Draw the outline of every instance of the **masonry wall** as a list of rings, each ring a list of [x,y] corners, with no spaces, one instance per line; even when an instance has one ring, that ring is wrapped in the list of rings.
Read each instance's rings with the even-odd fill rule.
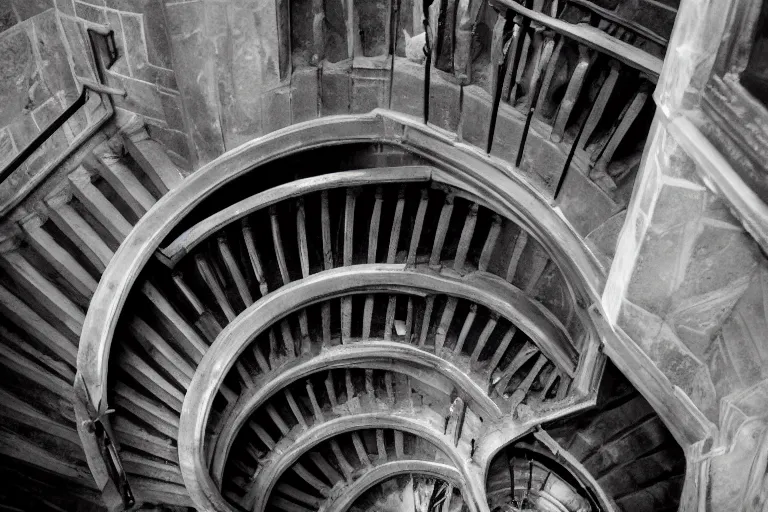
[[[106,78],[109,85],[124,89],[127,93],[126,98],[114,97],[115,105],[119,111],[139,114],[146,120],[151,137],[161,142],[177,156],[177,162],[188,168],[190,156],[185,127],[183,108],[174,66],[164,7],[160,1],[142,0],[56,0],[57,15],[71,52],[75,77],[92,77],[91,62],[85,31],[90,25],[107,25],[114,30],[118,59],[108,72]]]
[[[21,151],[54,119],[78,97],[78,90],[72,70],[69,50],[52,0],[2,0],[0,4],[0,167],[7,165],[15,155]],[[67,123],[65,127],[54,134],[44,146],[24,164],[23,168],[0,186],[0,203],[31,178],[42,172],[53,158],[65,150],[71,142],[88,124],[95,105],[90,105]]]

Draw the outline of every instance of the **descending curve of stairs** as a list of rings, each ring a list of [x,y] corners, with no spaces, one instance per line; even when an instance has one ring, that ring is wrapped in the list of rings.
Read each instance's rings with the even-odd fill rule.
[[[506,445],[541,423],[594,406],[603,361],[593,327],[561,265],[564,258],[525,223],[495,209],[498,199],[485,197],[427,157],[400,145],[360,142],[339,162],[319,148],[295,158],[285,157],[255,173],[218,190],[179,219],[140,274],[117,318],[114,341],[105,372],[108,410],[98,412],[128,486],[137,503],[203,507],[196,489],[200,468],[223,499],[213,509],[286,510],[487,510],[482,468],[485,433],[493,432],[493,447]],[[78,500],[100,506],[90,472],[104,463],[90,447],[94,411],[71,409],[90,398],[76,397],[72,389],[86,310],[101,277],[133,227],[165,193],[182,185],[184,174],[155,142],[138,129],[99,146],[63,184],[46,195],[39,208],[14,217],[14,236],[3,243],[0,306],[10,323],[2,326],[1,364],[11,370],[2,377],[9,429],[2,428],[4,452],[53,471],[73,482]],[[178,435],[186,416],[203,428],[197,447],[204,463],[199,467]],[[227,353],[226,337],[239,328],[255,334],[239,343],[239,353]],[[288,296],[290,305],[276,304],[271,316],[259,309]],[[257,333],[246,320],[250,317],[268,319]],[[290,166],[315,160],[325,162],[320,168]],[[293,173],[273,174],[281,166],[300,169]],[[211,367],[220,374],[209,381]],[[262,391],[274,382],[268,397]]]

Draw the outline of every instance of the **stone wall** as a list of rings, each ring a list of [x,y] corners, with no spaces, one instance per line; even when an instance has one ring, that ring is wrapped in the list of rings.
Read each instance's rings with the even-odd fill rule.
[[[75,101],[79,93],[70,64],[69,52],[52,0],[1,0],[0,5],[0,168],[5,167],[17,153],[21,151],[67,107]],[[14,192],[43,171],[54,158],[65,150],[71,142],[90,123],[90,115],[98,103],[98,97],[96,102],[73,118],[60,130],[16,172],[0,186],[0,203],[4,203]]]
[[[57,13],[71,51],[75,76],[88,78],[92,76],[91,61],[85,29],[92,24],[107,25],[114,31],[119,58],[107,73],[106,79],[108,84],[126,90],[125,98],[115,96],[114,101],[119,113],[123,111],[139,114],[146,120],[151,137],[163,143],[176,157],[178,163],[188,168],[189,151],[182,104],[174,66],[164,7],[160,1],[146,0],[56,0]]]
[[[701,112],[700,102],[724,28],[725,7],[706,0],[683,2],[655,97],[658,109],[602,300],[604,309],[614,327],[628,336],[659,368],[672,385],[683,391],[701,413],[720,429],[710,451],[696,460],[710,477],[697,483],[702,497],[688,507],[700,511],[706,498],[708,510],[761,510],[768,491],[765,478],[766,428],[768,421],[768,347],[766,343],[768,308],[768,260],[763,246],[745,229],[744,219],[766,208],[762,203],[745,200],[738,205],[728,200],[717,183],[738,183],[738,176],[696,127]]]

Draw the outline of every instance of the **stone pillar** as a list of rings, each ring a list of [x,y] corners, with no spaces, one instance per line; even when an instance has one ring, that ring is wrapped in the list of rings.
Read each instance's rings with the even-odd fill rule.
[[[688,0],[682,3],[655,97],[658,108],[601,302],[609,324],[649,357],[671,384],[683,392],[706,419],[719,426],[719,435],[696,455],[689,451],[689,477],[686,497],[696,495],[687,505],[687,510],[761,510],[765,493],[766,421],[768,414],[768,322],[768,260],[765,251],[745,228],[746,219],[759,218],[766,206],[760,202],[735,203],[719,184],[726,183],[738,189],[738,176],[696,127],[701,92],[708,81],[724,24],[724,7],[708,0]],[[702,472],[692,476],[692,468]]]

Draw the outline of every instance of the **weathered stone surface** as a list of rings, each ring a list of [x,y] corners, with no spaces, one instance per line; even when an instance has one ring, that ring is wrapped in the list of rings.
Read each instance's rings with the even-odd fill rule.
[[[763,268],[753,276],[748,287],[733,308],[725,321],[721,321],[721,331],[715,339],[710,350],[710,366],[714,381],[720,396],[726,396],[747,388],[768,377],[768,349],[765,343],[765,336],[768,331],[768,309],[768,269]]]
[[[34,18],[34,26],[36,39],[35,44],[38,50],[40,57],[39,67],[40,73],[48,88],[51,92],[68,91],[67,99],[74,101],[77,89],[68,60],[68,53],[64,44],[63,36],[59,30],[54,10],[50,10]]]
[[[433,69],[430,84],[429,102],[430,102],[429,122],[441,128],[455,133],[457,131],[461,114],[461,88],[458,84],[450,82],[444,78],[442,72]]]
[[[124,88],[127,93],[125,97],[115,97],[113,101],[116,106],[136,113],[156,119],[164,119],[164,110],[156,89],[154,85],[143,81],[121,76],[108,74],[108,82],[115,86]]]
[[[506,103],[503,103],[499,105],[491,154],[513,164],[515,163],[519,147],[524,125],[524,120],[519,112]]]
[[[4,32],[15,25],[19,21],[13,9],[11,0],[0,0],[0,33]]]
[[[73,20],[67,17],[61,17],[60,21],[71,51],[75,75],[93,80],[95,77],[92,69],[89,64],[89,50],[87,50],[88,44],[82,26]]]
[[[0,84],[0,126],[5,126],[25,109],[28,98],[27,94],[34,81],[33,77],[37,69],[30,40],[24,30],[16,30],[10,33],[4,33],[0,39]]]
[[[149,64],[168,69],[172,69],[171,47],[167,29],[167,24],[161,3],[153,0],[106,0],[106,6],[110,8],[125,12],[141,13],[144,26],[144,33],[146,40],[146,53]]]
[[[461,118],[459,132],[460,136],[463,140],[484,150],[486,149],[489,130],[489,118],[492,104],[492,100],[487,92],[480,88],[474,85],[464,87]]]
[[[189,141],[185,132],[156,125],[149,121],[148,124],[148,131],[151,138],[158,141],[163,145],[173,158],[175,163],[182,169],[191,170]]]
[[[319,96],[318,83],[319,73],[317,68],[311,67],[295,71],[291,81],[291,95],[292,123],[297,123],[313,119],[318,116],[319,108]]]
[[[252,94],[253,87],[261,80],[261,70],[255,42],[258,36],[249,15],[249,9],[239,6],[224,4],[207,4],[206,9],[207,31],[213,45],[215,74],[217,80],[218,100],[220,106],[223,137],[226,149],[230,149],[261,134],[261,100],[258,94]]]
[[[423,67],[419,65],[402,58],[396,58],[393,63],[394,68],[393,73],[391,103],[390,108],[396,111],[418,117],[422,117],[424,104],[423,83],[424,74]]]
[[[350,109],[351,97],[351,79],[348,67],[333,67],[327,66],[322,69],[321,78],[321,115],[325,116],[330,115],[348,114]]]
[[[520,170],[533,185],[549,196],[553,195],[556,186],[564,167],[567,156],[562,148],[550,141],[547,137],[529,133],[526,140],[520,165]]]
[[[351,108],[351,113],[366,113],[376,108],[385,107],[388,101],[389,82],[382,80],[353,77],[353,88]]]
[[[280,87],[267,92],[263,96],[264,111],[263,124],[264,133],[268,133],[290,125],[291,123],[291,91],[289,87]]]
[[[751,467],[751,462],[758,451],[760,441],[766,429],[766,424],[762,421],[750,421],[742,426],[735,437],[731,449],[726,453],[713,458],[711,462],[710,483],[711,510],[735,510],[734,505],[740,503]]]
[[[75,1],[75,13],[78,17],[94,23],[105,24],[107,19],[105,9],[85,3],[79,1]]]
[[[159,90],[158,95],[161,102],[165,120],[167,125],[172,129],[184,131],[184,115],[181,98],[179,94],[165,93]]]
[[[614,258],[618,238],[625,221],[626,211],[624,210],[612,216],[588,234],[585,240],[610,261]]]
[[[558,206],[578,234],[585,237],[600,226],[607,220],[620,210],[620,206],[613,202],[611,198],[578,170],[572,166],[566,176],[557,201]],[[590,201],[584,201],[587,196]]]
[[[74,6],[74,0],[55,0],[55,5],[56,9],[62,13],[67,15],[74,16],[75,15]]]
[[[9,131],[7,128],[3,128],[0,132],[0,167],[5,166],[13,157],[17,152],[15,148]]]
[[[53,0],[11,0],[13,4],[14,8],[20,19],[22,21],[37,15],[45,11],[54,7]]]
[[[197,161],[202,164],[209,161],[224,152],[225,148],[220,121],[219,107],[215,87],[215,78],[213,74],[212,44],[205,36],[205,18],[202,4],[196,3],[172,4],[167,6],[169,21],[168,29],[174,49],[175,69],[180,79],[179,88],[188,118],[187,130],[194,145]]]

